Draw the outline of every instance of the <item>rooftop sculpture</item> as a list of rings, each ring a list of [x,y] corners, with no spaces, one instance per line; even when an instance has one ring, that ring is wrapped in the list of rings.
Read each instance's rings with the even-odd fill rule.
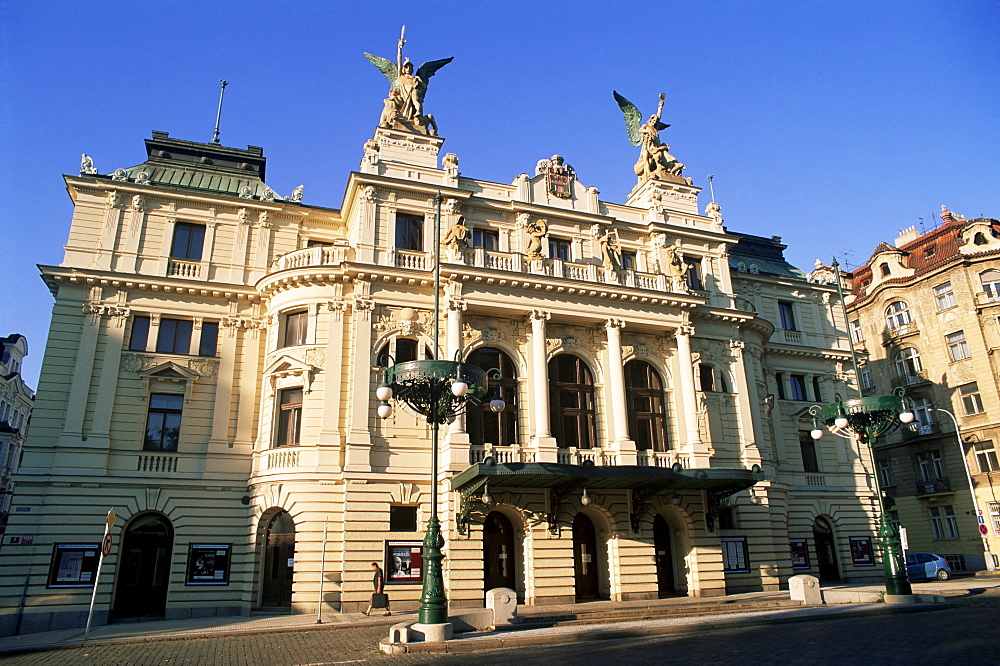
[[[451,57],[424,63],[414,72],[414,64],[403,57],[403,49],[405,42],[405,25],[403,25],[398,43],[396,62],[366,53],[365,57],[383,73],[391,85],[378,126],[433,136],[437,136],[437,126],[432,115],[424,113],[423,103],[429,80],[437,71],[452,61]]]
[[[685,166],[669,153],[669,145],[660,142],[659,132],[670,126],[660,121],[663,107],[666,97],[665,93],[660,93],[657,111],[644,123],[640,125],[641,115],[636,106],[613,90],[614,97],[623,113],[630,142],[635,146],[641,146],[639,158],[633,170],[639,179],[640,184],[650,179],[657,180],[681,181],[685,180],[682,173]]]

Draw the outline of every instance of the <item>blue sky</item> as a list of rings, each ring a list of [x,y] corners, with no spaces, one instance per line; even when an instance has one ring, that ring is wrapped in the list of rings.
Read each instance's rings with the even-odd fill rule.
[[[60,263],[72,211],[60,174],[78,172],[81,152],[90,154],[101,174],[140,163],[151,129],[189,140],[211,140],[220,79],[228,79],[221,140],[226,146],[264,146],[270,187],[285,195],[302,183],[307,204],[339,207],[349,170],[356,168],[380,113],[387,82],[361,55],[366,51],[392,59],[401,23],[407,25],[407,55],[417,62],[455,56],[432,81],[425,106],[437,118],[447,151],[458,153],[464,175],[507,183],[545,157],[561,153],[585,185],[598,187],[604,200],[622,202],[634,183],[635,154],[610,91],[616,89],[649,115],[660,92],[667,93],[664,138],[707,198],[707,174],[712,175],[728,229],[784,238],[788,260],[807,271],[816,258],[863,264],[879,241],[893,242],[901,227],[936,225],[941,204],[963,215],[1000,217],[998,174],[1000,75],[1000,3],[984,0],[830,2],[769,0],[631,2],[263,2],[259,1],[49,2],[0,1],[0,229],[6,242],[0,273],[6,292],[0,307],[0,336],[17,331],[29,337],[25,377],[36,387],[52,302],[35,265]]]

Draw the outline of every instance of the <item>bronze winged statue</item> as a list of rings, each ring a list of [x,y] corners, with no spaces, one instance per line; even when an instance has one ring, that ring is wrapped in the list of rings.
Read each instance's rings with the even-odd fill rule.
[[[644,123],[640,124],[641,115],[635,105],[613,90],[614,97],[623,113],[630,142],[635,146],[641,146],[640,154],[633,171],[639,178],[639,184],[649,179],[660,180],[672,180],[683,179],[682,172],[685,166],[669,154],[670,146],[660,141],[659,132],[670,126],[660,121],[666,94],[660,93],[657,111]]]
[[[403,26],[398,44],[396,63],[389,60],[366,52],[365,56],[389,80],[391,87],[380,119],[379,126],[435,136],[438,130],[433,116],[424,113],[423,104],[429,80],[436,72],[453,60],[451,57],[424,63],[414,72],[413,63],[403,57],[403,48],[405,44],[405,26]]]

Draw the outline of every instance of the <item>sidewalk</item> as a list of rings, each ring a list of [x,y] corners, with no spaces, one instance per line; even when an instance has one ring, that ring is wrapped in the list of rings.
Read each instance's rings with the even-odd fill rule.
[[[711,630],[716,628],[851,617],[931,610],[942,607],[931,604],[908,606],[888,606],[881,604],[851,604],[847,605],[775,609],[706,616],[665,618],[585,625],[576,625],[482,633],[457,634],[455,639],[446,643],[414,643],[407,646],[408,651],[464,652],[516,645],[547,644]],[[394,624],[415,619],[416,613],[397,613],[389,617],[367,617],[359,613],[324,613],[324,624],[317,624],[315,615],[216,617],[184,620],[139,622],[92,627],[87,645],[147,642],[250,635],[264,633],[315,631],[362,626],[383,626],[387,629]],[[84,645],[82,628],[0,638],[0,655],[28,652]],[[914,593],[941,595],[952,599],[981,594],[1000,594],[1000,576],[979,576],[914,584]],[[677,598],[655,602],[596,602],[602,606],[614,608],[638,608],[654,605],[709,603],[720,599]],[[787,592],[759,592],[724,597],[728,599],[762,600],[787,597]],[[877,592],[884,588],[877,585],[834,585],[823,589]],[[582,607],[597,608],[597,604],[530,607],[534,611],[552,612]]]

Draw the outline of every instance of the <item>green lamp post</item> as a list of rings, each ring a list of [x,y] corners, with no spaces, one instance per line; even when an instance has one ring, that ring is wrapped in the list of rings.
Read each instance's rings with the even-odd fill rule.
[[[902,424],[912,423],[915,418],[902,389],[898,388],[892,395],[864,397],[845,401],[838,394],[836,402],[823,406],[814,404],[809,411],[814,417],[814,428],[810,435],[817,440],[825,434],[819,424],[820,420],[836,435],[849,439],[852,435],[872,449],[878,438],[894,431]],[[888,517],[877,471],[873,470],[880,511],[880,527],[878,532],[883,548],[883,562],[887,595],[908,595],[913,593],[907,578],[904,559],[899,533]]]
[[[486,372],[479,367],[461,361],[461,352],[457,352],[455,360],[421,360],[396,363],[385,368],[382,382],[375,394],[381,402],[378,408],[378,417],[387,418],[392,414],[391,400],[400,401],[416,413],[426,417],[432,432],[431,465],[431,509],[423,542],[423,562],[422,593],[418,615],[419,623],[429,625],[446,623],[448,616],[447,600],[444,590],[442,567],[444,541],[441,533],[437,509],[439,429],[442,424],[454,422],[455,417],[468,409],[482,404],[488,393],[488,380]],[[440,221],[442,197],[440,193],[435,198],[436,207],[435,232],[433,349],[436,357],[439,351],[440,272]],[[489,403],[492,410],[500,412],[505,408],[504,401],[498,396]]]

